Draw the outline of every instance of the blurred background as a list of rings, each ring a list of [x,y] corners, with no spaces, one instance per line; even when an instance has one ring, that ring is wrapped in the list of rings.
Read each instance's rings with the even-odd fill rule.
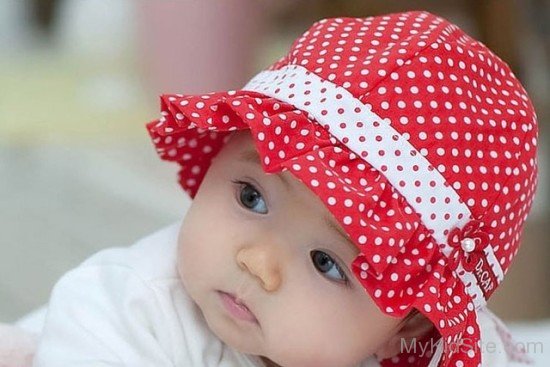
[[[495,313],[517,325],[518,331],[524,326],[550,328],[550,207],[548,195],[548,120],[550,113],[550,0],[363,1],[355,0],[298,1],[220,0],[0,0],[0,322],[11,322],[46,302],[52,286],[61,275],[101,248],[128,244],[148,233],[181,218],[190,203],[175,182],[176,167],[158,160],[143,125],[158,116],[158,94],[165,92],[196,93],[239,88],[256,72],[284,54],[292,41],[319,18],[334,16],[367,16],[399,11],[425,9],[446,17],[489,46],[510,65],[530,93],[539,117],[541,136],[539,157],[541,174],[538,195],[524,235],[523,247],[500,290],[495,294],[491,306]]]

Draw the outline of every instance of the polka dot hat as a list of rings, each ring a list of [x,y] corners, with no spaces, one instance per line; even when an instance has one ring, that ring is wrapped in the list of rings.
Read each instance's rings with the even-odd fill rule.
[[[527,94],[507,65],[486,47],[444,19],[426,12],[417,11],[365,18],[338,18],[319,21],[294,42],[288,54],[256,76],[243,89],[194,96],[174,94],[161,96],[162,117],[147,124],[160,158],[180,164],[179,181],[193,198],[210,163],[234,130],[250,129],[266,173],[289,171],[321,199],[361,251],[350,267],[382,312],[397,317],[404,317],[415,308],[433,322],[435,335],[445,345],[438,366],[480,366],[482,357],[478,350],[480,335],[477,313],[502,280],[518,250],[522,229],[533,200],[537,179],[537,125],[535,112]],[[430,357],[407,352],[381,362],[385,366],[428,366]]]

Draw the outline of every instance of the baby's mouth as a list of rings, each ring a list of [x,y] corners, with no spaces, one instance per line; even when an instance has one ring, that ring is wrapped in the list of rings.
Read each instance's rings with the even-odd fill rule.
[[[229,293],[221,291],[217,291],[220,298],[221,302],[228,313],[234,317],[234,318],[259,324],[258,320],[253,313],[243,301],[238,299],[234,294]]]

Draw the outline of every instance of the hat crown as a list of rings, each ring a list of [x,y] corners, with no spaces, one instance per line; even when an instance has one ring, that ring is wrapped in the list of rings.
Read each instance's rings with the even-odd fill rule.
[[[519,234],[530,208],[536,187],[537,165],[536,158],[537,124],[535,112],[526,92],[506,63],[484,45],[466,34],[457,26],[424,10],[365,18],[336,18],[319,20],[295,41],[288,54],[268,69],[275,70],[297,64],[323,79],[344,88],[382,118],[391,122],[392,127],[408,140],[445,178],[469,208],[474,218],[481,219],[487,225],[497,258],[505,272],[519,245]]]

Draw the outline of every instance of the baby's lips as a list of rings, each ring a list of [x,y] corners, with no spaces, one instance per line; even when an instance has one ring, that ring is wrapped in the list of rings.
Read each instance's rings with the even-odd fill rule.
[[[240,297],[234,293],[222,291],[219,291],[219,292],[228,296],[231,297],[236,304],[246,309],[255,319],[259,325],[259,321],[257,316],[253,309],[251,309],[250,305],[241,297]]]

